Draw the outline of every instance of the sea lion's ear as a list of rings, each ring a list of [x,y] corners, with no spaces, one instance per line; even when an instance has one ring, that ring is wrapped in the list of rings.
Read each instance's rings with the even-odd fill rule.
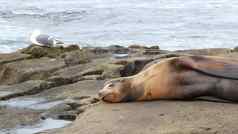
[[[207,75],[229,79],[237,79],[238,81],[238,60],[231,59],[218,57],[200,56],[185,56],[177,58],[176,62],[175,62],[177,67],[178,66],[187,69],[191,69],[198,72],[203,73]]]

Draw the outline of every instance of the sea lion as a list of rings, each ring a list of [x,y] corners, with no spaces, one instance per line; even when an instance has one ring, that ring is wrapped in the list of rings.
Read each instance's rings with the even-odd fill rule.
[[[210,96],[235,102],[238,101],[238,60],[223,58],[219,57],[203,56],[185,56],[169,58],[157,63],[150,66],[146,69],[133,76],[121,78],[113,80],[106,82],[104,88],[99,91],[99,95],[102,100],[109,102],[118,102],[141,101],[148,100],[171,99],[192,99],[197,97],[206,96]]]

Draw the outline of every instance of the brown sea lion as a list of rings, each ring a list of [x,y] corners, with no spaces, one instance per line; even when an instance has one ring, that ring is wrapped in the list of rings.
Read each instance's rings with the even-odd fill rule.
[[[220,57],[198,56],[184,56],[180,57],[169,58],[164,60],[158,63],[152,65],[146,69],[137,74],[133,76],[116,79],[105,83],[105,85],[103,89],[99,91],[99,95],[104,101],[111,102],[117,102],[140,101],[147,100],[170,99],[190,99],[203,96],[210,96],[231,101],[238,101],[238,60],[222,58]]]

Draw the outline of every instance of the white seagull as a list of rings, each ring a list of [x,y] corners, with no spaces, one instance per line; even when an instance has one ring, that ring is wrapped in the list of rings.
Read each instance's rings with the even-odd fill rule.
[[[42,34],[39,30],[36,30],[31,34],[30,38],[30,42],[33,44],[43,46],[49,47],[53,47],[57,45],[61,44],[63,45],[64,43],[63,42],[56,39],[52,36],[50,36],[46,34]]]

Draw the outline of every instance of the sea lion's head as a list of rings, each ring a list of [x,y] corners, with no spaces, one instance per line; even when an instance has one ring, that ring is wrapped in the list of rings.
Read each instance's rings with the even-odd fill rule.
[[[118,79],[112,80],[105,83],[104,88],[99,91],[99,97],[104,101],[110,102],[114,103],[121,102],[135,101],[141,94],[140,92],[139,95],[137,91],[134,87],[133,89],[133,84],[132,84],[130,79],[128,78],[120,78]]]

